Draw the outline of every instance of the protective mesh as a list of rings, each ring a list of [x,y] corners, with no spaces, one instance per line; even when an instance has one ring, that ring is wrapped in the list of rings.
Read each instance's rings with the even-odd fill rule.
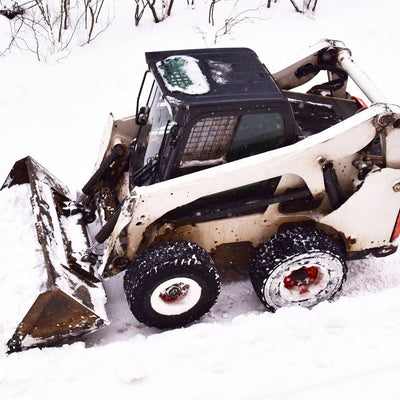
[[[177,58],[173,58],[165,60],[160,64],[159,68],[163,70],[164,74],[163,76],[171,86],[176,87],[176,86],[180,88],[185,89],[193,83],[185,71],[184,68],[187,63],[185,60],[179,57],[175,57]]]
[[[182,159],[182,162],[214,160],[219,158],[226,154],[230,145],[238,123],[239,117],[237,116],[226,116],[222,117],[205,118],[199,121],[194,125],[190,133],[188,141],[186,145]]]

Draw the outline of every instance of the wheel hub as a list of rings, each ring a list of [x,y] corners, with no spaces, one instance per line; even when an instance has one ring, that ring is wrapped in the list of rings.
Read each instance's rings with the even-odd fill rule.
[[[287,276],[283,280],[285,288],[289,289],[289,290],[293,289],[298,290],[297,288],[301,288],[299,292],[301,294],[307,293],[310,286],[313,285],[317,278],[319,273],[318,271],[318,267],[314,266],[309,267],[302,267],[296,270],[294,270]]]
[[[181,282],[179,283],[175,283],[167,288],[167,289],[159,294],[159,297],[166,302],[173,302],[183,297],[188,293],[189,289],[189,284],[186,284]]]

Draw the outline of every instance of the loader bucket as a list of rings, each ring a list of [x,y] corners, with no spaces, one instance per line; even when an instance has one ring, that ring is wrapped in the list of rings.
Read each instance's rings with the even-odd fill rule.
[[[43,258],[42,264],[44,279],[43,288],[8,342],[9,352],[19,351],[35,347],[53,346],[72,342],[77,337],[90,332],[108,323],[104,305],[106,300],[105,291],[99,279],[97,279],[91,266],[87,263],[80,261],[82,252],[90,245],[85,225],[82,221],[79,213],[71,216],[64,212],[67,204],[71,208],[71,195],[66,187],[31,157],[26,157],[15,164],[1,189],[24,184],[29,185],[31,196],[28,200],[31,204],[38,243],[37,247]]]

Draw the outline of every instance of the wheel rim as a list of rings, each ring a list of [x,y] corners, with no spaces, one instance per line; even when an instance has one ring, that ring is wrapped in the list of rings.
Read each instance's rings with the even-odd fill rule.
[[[185,277],[176,277],[163,282],[156,287],[152,293],[150,299],[151,307],[158,313],[164,315],[180,315],[190,310],[197,304],[201,297],[202,289],[200,285],[195,280]]]
[[[316,265],[309,266],[303,266],[297,269],[291,271],[290,274],[284,277],[283,282],[284,287],[290,292],[294,294],[298,294],[299,296],[306,295],[313,292],[317,289],[319,291],[318,289],[321,284],[324,278],[323,273],[320,268]]]
[[[339,259],[332,254],[319,252],[315,252],[298,255],[280,264],[266,280],[265,279],[263,290],[266,302],[276,309],[284,306],[299,305],[306,307],[313,307],[318,303],[325,300],[331,299],[340,287],[343,276],[343,265]]]

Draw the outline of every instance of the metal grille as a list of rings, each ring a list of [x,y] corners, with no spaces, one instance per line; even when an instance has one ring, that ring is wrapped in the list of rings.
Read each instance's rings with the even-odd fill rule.
[[[220,158],[226,154],[236,129],[239,118],[238,116],[227,116],[221,117],[206,118],[199,121],[194,125],[190,133],[182,158],[182,162],[215,160]]]
[[[163,76],[171,86],[176,87],[176,86],[180,88],[185,89],[193,83],[189,77],[184,69],[187,63],[185,60],[179,57],[175,57],[170,59],[164,60],[158,67],[164,71]]]

